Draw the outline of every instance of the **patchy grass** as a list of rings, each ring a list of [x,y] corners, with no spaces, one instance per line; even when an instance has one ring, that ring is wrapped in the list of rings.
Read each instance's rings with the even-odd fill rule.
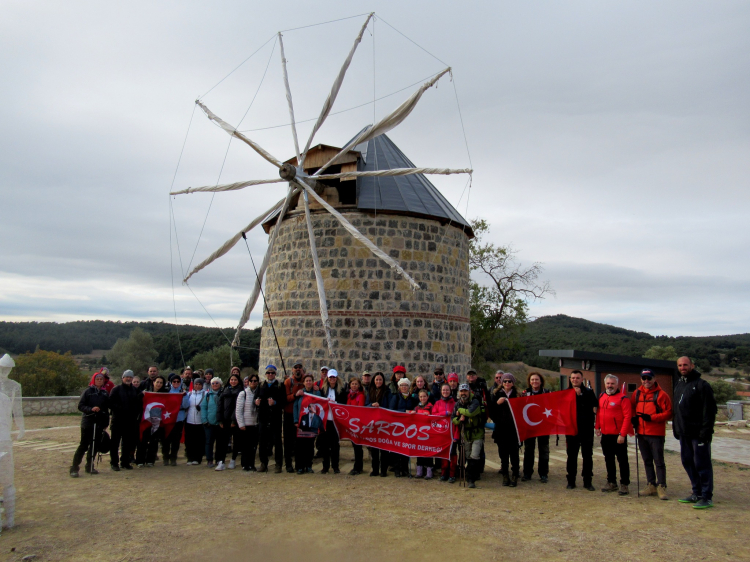
[[[97,560],[194,560],[335,561],[344,560],[433,560],[448,557],[468,557],[479,560],[610,560],[615,561],[750,560],[750,550],[742,524],[750,507],[750,482],[744,468],[726,463],[715,463],[715,509],[700,512],[675,501],[691,491],[677,454],[666,454],[671,502],[651,497],[636,498],[634,481],[627,497],[582,490],[565,490],[565,464],[556,460],[551,464],[549,485],[535,479],[514,489],[502,487],[496,469],[489,467],[475,490],[433,481],[345,476],[353,457],[351,446],[342,443],[342,475],[256,474],[238,470],[221,472],[185,465],[181,455],[178,467],[159,467],[114,473],[105,461],[98,466],[102,474],[72,479],[66,473],[73,454],[14,446],[18,498],[15,528],[2,534],[0,560],[17,561],[33,553],[38,561]],[[79,435],[78,424],[40,417],[26,419],[42,425],[73,425],[70,429],[33,433],[33,439],[49,443],[75,443]],[[604,461],[595,455],[595,486],[604,485]],[[486,443],[489,462],[498,463],[496,448],[488,437]],[[564,457],[564,442],[557,449],[552,438],[552,457]],[[635,477],[634,457],[631,453],[631,474]]]

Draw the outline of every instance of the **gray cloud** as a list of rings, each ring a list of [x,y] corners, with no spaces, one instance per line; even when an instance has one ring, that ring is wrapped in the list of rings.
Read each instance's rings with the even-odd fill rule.
[[[750,147],[750,8],[742,3],[631,2],[617,5],[576,2],[466,4],[381,2],[375,12],[453,67],[475,173],[467,210],[462,178],[442,178],[434,182],[463,214],[489,219],[494,242],[515,244],[523,261],[543,261],[558,297],[533,307],[535,314],[562,312],[658,333],[747,332],[746,287],[750,266],[744,258],[750,237],[743,224],[749,207]],[[0,224],[0,316],[7,319],[172,318],[168,192],[195,100],[278,30],[353,14],[351,3],[260,5],[232,2],[170,5],[136,2],[121,6],[79,1],[62,5],[6,5],[0,27],[0,60],[5,86],[0,94],[0,188],[3,212]],[[216,195],[195,194],[173,200],[184,270],[195,250],[194,264],[280,197],[278,187]],[[297,118],[315,117],[361,20],[356,19],[284,34]],[[411,118],[391,135],[411,159],[422,165],[468,166],[452,85],[447,79],[427,94]],[[274,177],[274,170],[238,143],[233,143],[198,112],[194,115],[175,187],[216,183],[226,153],[221,181]],[[222,326],[234,324],[253,282],[246,249],[238,247],[191,282],[195,292]],[[444,66],[379,21],[375,29],[375,95],[386,95],[433,73]],[[272,42],[204,99],[210,108],[237,124],[256,90],[271,53]],[[287,123],[276,49],[262,88],[241,126],[250,129]],[[372,36],[366,34],[336,108],[352,107],[372,98]],[[317,140],[340,145],[374,117],[371,106],[330,118]],[[281,158],[293,155],[288,127],[248,133]],[[191,294],[177,283],[178,317],[194,323],[213,324]],[[376,115],[383,115],[407,96],[409,90],[376,103]],[[260,230],[250,237],[251,250],[259,262],[267,239]],[[181,274],[176,244],[172,243],[176,278]],[[199,243],[199,234],[210,203],[210,212]],[[304,138],[311,123],[299,126]]]

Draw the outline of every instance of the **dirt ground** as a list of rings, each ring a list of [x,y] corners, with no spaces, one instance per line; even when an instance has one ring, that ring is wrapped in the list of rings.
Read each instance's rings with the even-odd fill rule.
[[[79,433],[77,416],[27,418],[27,428],[74,426],[68,429],[30,432],[14,450],[18,495],[15,528],[0,535],[0,560],[18,561],[34,553],[36,561],[91,560],[265,560],[366,560],[399,558],[405,560],[471,558],[475,560],[633,560],[750,560],[745,521],[750,507],[750,468],[715,462],[715,509],[698,511],[675,500],[690,493],[689,483],[676,454],[667,454],[670,501],[635,497],[635,462],[631,453],[631,496],[619,497],[604,493],[565,489],[564,439],[557,448],[551,441],[550,483],[544,485],[536,478],[513,489],[502,487],[497,473],[497,447],[487,438],[488,467],[475,491],[435,480],[356,477],[346,476],[353,459],[351,446],[342,443],[342,474],[336,475],[256,474],[239,470],[218,472],[199,466],[185,466],[181,451],[179,466],[112,472],[106,460],[99,465],[100,475],[72,479],[66,474]],[[595,486],[604,485],[604,461],[595,455]]]

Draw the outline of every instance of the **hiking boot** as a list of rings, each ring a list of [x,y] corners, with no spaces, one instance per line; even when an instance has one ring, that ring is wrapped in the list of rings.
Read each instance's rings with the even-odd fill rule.
[[[329,473],[329,469],[327,468],[323,468],[320,473],[323,474],[327,474]]]
[[[582,486],[588,491],[596,491],[596,488],[590,483],[587,485]]]
[[[395,477],[398,478],[402,477],[402,473],[400,471],[396,470],[394,474]]]
[[[449,484],[454,484],[456,482],[456,478],[454,477],[450,477],[448,480]]]
[[[111,464],[111,470],[114,471],[120,471],[120,467],[119,466],[115,464]]]
[[[693,494],[685,498],[677,500],[681,503],[694,503],[692,504],[698,503],[700,499],[697,495]]]
[[[370,476],[373,477],[379,476],[379,471],[373,470],[372,472],[371,470]]]
[[[266,464],[261,464],[259,470],[258,468],[258,472],[263,473],[269,472]]]
[[[712,508],[713,504],[712,500],[700,499],[699,501],[695,503],[692,507],[695,509],[705,509]]]
[[[657,494],[660,500],[667,500],[669,499],[667,494],[666,487],[667,486],[659,485],[657,488]]]
[[[71,466],[69,470],[70,477],[74,478],[78,478],[79,476],[79,468],[74,466]]]
[[[450,478],[446,475],[441,475],[441,477],[439,479],[440,482],[447,482],[449,479]]]
[[[548,483],[548,476],[541,476],[540,479],[541,483]]]
[[[510,480],[509,484],[507,485],[510,487],[517,487],[518,477],[519,476],[513,476]]]
[[[507,473],[503,473],[503,477],[502,484],[504,486],[509,486],[510,484],[510,479],[508,474]]]
[[[287,466],[286,468],[286,472],[289,473],[294,473],[295,471],[294,467],[292,466]]]
[[[618,491],[618,495],[621,496],[628,495],[629,493],[628,485],[622,484],[621,484]]]
[[[121,469],[128,470],[133,470],[133,469],[132,465],[128,464],[121,464]]]
[[[571,490],[576,488],[576,485],[574,484],[569,483],[566,487],[566,489]]]
[[[532,479],[530,478],[532,477],[524,475],[521,477],[521,481],[524,482],[526,482]]]
[[[90,469],[88,465],[85,468],[85,472],[92,475],[99,474],[98,470],[95,468],[91,467]]]
[[[388,477],[388,475],[387,471],[385,471],[380,473],[380,477]]]
[[[172,458],[170,462],[170,466],[177,466],[176,458]]]
[[[283,472],[283,469],[281,465],[276,465],[274,472],[277,474],[279,474]]]
[[[170,460],[166,457],[164,457],[163,462],[163,466],[169,466],[170,462]]]
[[[301,475],[305,473],[305,471],[301,468],[296,471],[298,475]]]
[[[473,481],[468,480],[467,483],[467,487],[470,488],[476,488],[475,482]]]
[[[649,483],[641,494],[641,495],[646,496],[653,496],[657,495],[657,489],[655,485],[650,483]]]
[[[611,482],[607,482],[606,486],[600,490],[603,492],[613,492],[618,490],[618,487],[616,483]]]

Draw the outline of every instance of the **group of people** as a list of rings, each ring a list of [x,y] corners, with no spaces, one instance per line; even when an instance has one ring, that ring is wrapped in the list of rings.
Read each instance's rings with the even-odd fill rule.
[[[389,379],[383,372],[364,372],[361,377],[351,375],[346,383],[335,369],[321,368],[319,376],[305,372],[303,363],[296,362],[289,377],[280,381],[275,365],[267,365],[263,382],[257,374],[242,378],[238,367],[233,367],[226,383],[210,369],[194,372],[189,366],[179,375],[162,376],[154,365],[142,381],[129,370],[123,372],[121,385],[113,385],[105,368],[92,377],[92,384],[82,394],[78,409],[83,413],[80,442],[69,473],[76,478],[85,453],[87,473],[96,474],[90,454],[111,420],[110,463],[113,471],[154,466],[161,443],[163,465],[174,467],[183,435],[187,465],[200,465],[205,457],[208,466],[218,471],[235,468],[238,457],[244,471],[269,472],[269,459],[275,458],[274,472],[311,473],[314,457],[322,458],[322,473],[340,473],[340,438],[332,420],[325,421],[301,407],[304,395],[315,395],[336,403],[448,417],[452,427],[452,445],[449,459],[417,458],[415,477],[454,483],[461,474],[472,489],[484,471],[486,422],[494,422],[492,438],[498,448],[503,486],[513,487],[532,478],[535,468],[542,483],[549,482],[549,436],[533,437],[520,445],[509,399],[550,392],[541,373],[533,372],[526,376],[526,390],[520,389],[514,374],[497,371],[492,388],[470,368],[463,384],[457,375],[436,367],[432,381],[420,374],[409,380],[404,366],[396,365]],[[712,507],[713,479],[710,448],[717,408],[711,388],[686,356],[676,362],[680,377],[674,388],[675,405],[648,368],[641,372],[641,384],[629,398],[620,388],[616,375],[605,376],[605,390],[598,398],[579,370],[569,373],[569,387],[576,392],[577,434],[565,436],[567,455],[567,489],[576,489],[579,452],[582,458],[582,485],[592,492],[594,435],[599,436],[608,476],[603,492],[629,493],[630,471],[627,449],[627,436],[635,433],[647,480],[645,494],[668,500],[664,448],[667,421],[673,420],[673,431],[681,446],[681,460],[692,484],[692,495],[679,501],[701,508]],[[182,393],[180,414],[168,436],[155,427],[138,433],[143,410],[143,392]],[[396,477],[412,477],[409,457],[370,447],[371,477],[387,477],[392,469]],[[363,447],[355,444],[352,477],[364,472]],[[519,447],[524,447],[522,464]]]

